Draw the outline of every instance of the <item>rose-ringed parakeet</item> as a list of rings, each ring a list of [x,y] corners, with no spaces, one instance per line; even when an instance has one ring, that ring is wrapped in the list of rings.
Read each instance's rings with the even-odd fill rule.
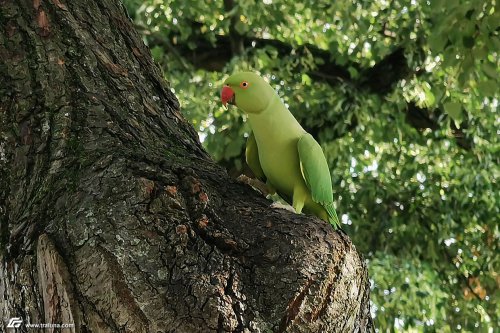
[[[281,197],[291,204],[297,213],[305,212],[315,215],[324,220],[330,222],[336,230],[340,225],[333,203],[333,196],[331,178],[326,159],[320,146],[314,138],[304,130],[287,108],[272,87],[260,76],[251,72],[242,72],[230,76],[225,82],[221,92],[221,98],[224,106],[228,103],[236,106],[248,115],[248,120],[253,132],[248,139],[246,149],[246,159],[247,163],[256,176],[267,183],[271,190],[275,190]]]

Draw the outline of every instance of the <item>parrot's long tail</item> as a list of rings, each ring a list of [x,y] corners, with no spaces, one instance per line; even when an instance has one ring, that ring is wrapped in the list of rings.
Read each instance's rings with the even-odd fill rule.
[[[342,229],[341,228],[340,222],[337,215],[337,214],[333,205],[327,205],[325,208],[328,214],[328,222],[333,226],[334,230]]]

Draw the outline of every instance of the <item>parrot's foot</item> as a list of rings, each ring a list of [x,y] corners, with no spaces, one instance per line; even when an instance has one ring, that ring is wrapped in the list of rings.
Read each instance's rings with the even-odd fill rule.
[[[283,204],[279,202],[273,202],[270,207],[276,209],[284,209],[290,211],[294,213],[296,212],[294,208],[291,206],[287,204]]]
[[[249,185],[253,188],[259,192],[264,196],[267,197],[271,192],[266,184],[257,179],[249,178],[248,176],[242,174],[242,175],[238,176],[236,180],[241,183]]]

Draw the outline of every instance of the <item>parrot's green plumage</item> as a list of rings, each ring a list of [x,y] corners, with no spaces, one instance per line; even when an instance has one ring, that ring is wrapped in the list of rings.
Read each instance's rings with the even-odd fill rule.
[[[247,140],[246,157],[247,163],[259,180],[264,181],[284,199],[290,203],[297,213],[306,212],[317,216],[322,219],[331,223],[336,230],[340,226],[338,218],[334,208],[331,178],[326,159],[320,146],[313,137],[304,130],[282,102],[272,87],[260,76],[251,72],[242,72],[230,76],[226,81],[221,93],[223,104],[229,103],[233,104],[246,113],[253,132]]]

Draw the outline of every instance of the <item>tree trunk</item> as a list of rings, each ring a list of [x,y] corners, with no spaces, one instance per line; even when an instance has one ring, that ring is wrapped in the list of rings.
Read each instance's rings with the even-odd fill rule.
[[[74,324],[74,328],[61,330],[67,332],[362,332],[373,331],[369,308],[369,285],[365,263],[345,234],[333,231],[328,224],[315,218],[268,207],[270,203],[249,187],[231,180],[222,168],[214,163],[200,145],[196,133],[179,112],[179,105],[128,18],[120,2],[116,0],[84,1],[50,0],[0,0],[0,331],[7,332],[8,319],[18,317],[23,321],[18,332],[60,332],[60,329],[30,329],[28,323]]]

